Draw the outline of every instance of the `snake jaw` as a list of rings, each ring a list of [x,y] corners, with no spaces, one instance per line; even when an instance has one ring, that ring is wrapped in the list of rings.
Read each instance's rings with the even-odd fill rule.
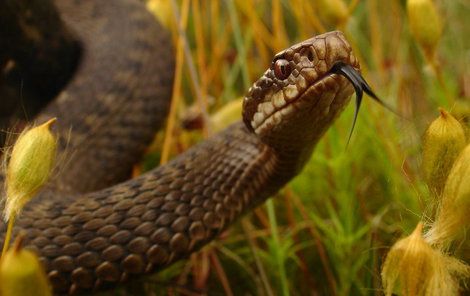
[[[329,95],[322,95],[328,93],[328,89],[336,89],[340,88],[340,76],[331,73],[323,77],[313,84],[309,86],[300,94],[297,92],[296,96],[289,97],[283,92],[273,93],[271,102],[266,102],[259,106],[261,110],[255,113],[253,119],[250,123],[255,133],[259,135],[262,135],[273,128],[279,128],[283,120],[288,120],[297,115],[303,110],[311,110],[316,109],[320,114],[327,115],[330,110],[331,105],[336,97]]]

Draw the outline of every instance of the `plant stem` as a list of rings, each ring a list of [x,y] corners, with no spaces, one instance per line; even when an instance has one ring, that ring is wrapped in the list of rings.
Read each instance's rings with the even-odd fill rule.
[[[275,212],[274,205],[272,200],[268,200],[266,203],[267,210],[270,223],[270,228],[272,237],[276,246],[276,251],[275,255],[277,264],[279,269],[279,273],[282,291],[282,295],[287,296],[289,295],[288,283],[284,264],[282,256],[280,254],[279,249],[281,248],[278,234],[278,230]]]
[[[454,102],[452,95],[447,86],[442,72],[440,66],[435,57],[434,54],[428,54],[430,55],[426,55],[427,60],[433,71],[436,79],[439,85],[442,89],[444,93],[447,103],[451,106]]]
[[[257,245],[256,247],[255,242],[252,236],[253,227],[250,225],[246,219],[242,219],[241,223],[243,231],[244,232],[247,239],[250,250],[253,256],[255,264],[259,273],[261,281],[265,290],[266,295],[271,296],[275,295],[274,294],[273,292],[264,268],[258,255],[256,251]]]
[[[237,49],[238,55],[240,55],[240,59],[239,59],[241,70],[243,85],[246,90],[250,85],[250,81],[248,67],[247,68],[248,63],[246,59],[246,52],[243,40],[235,6],[233,0],[226,0],[228,7],[230,21],[232,25],[233,32],[235,41],[235,45]]]
[[[0,258],[2,258],[6,252],[8,248],[11,237],[12,229],[14,224],[15,218],[15,217],[13,214],[9,219],[8,223],[7,230],[3,247],[1,256]]]
[[[165,134],[161,157],[160,162],[161,165],[166,163],[170,157],[171,145],[173,135],[173,131],[175,124],[175,119],[177,108],[179,104],[181,95],[181,86],[184,56],[184,36],[180,33],[178,37],[176,53],[175,78],[173,86],[171,103],[168,118],[167,125],[165,130]],[[180,23],[181,27],[185,28],[187,23],[189,7],[189,0],[185,0],[182,5],[182,10],[181,17],[175,20]]]

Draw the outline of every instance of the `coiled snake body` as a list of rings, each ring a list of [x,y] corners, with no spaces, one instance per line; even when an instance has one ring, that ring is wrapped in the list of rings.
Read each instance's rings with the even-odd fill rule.
[[[358,70],[359,66],[349,45],[340,32],[327,33],[295,45],[276,55],[271,66],[249,90],[244,102],[243,122],[236,123],[221,133],[192,148],[169,163],[134,179],[120,183],[128,174],[130,168],[153,136],[155,127],[161,125],[167,112],[173,73],[172,52],[168,36],[137,1],[126,0],[106,1],[61,1],[56,2],[67,25],[77,34],[84,44],[83,58],[74,78],[51,105],[40,116],[39,121],[51,117],[58,117],[61,145],[67,145],[67,159],[53,183],[38,196],[36,201],[23,211],[15,229],[26,231],[26,245],[39,253],[56,293],[71,293],[89,290],[124,281],[133,276],[156,271],[195,251],[215,237],[243,213],[261,203],[280,188],[301,170],[317,142],[348,102],[353,90],[347,79],[329,71],[335,63],[342,62]]]

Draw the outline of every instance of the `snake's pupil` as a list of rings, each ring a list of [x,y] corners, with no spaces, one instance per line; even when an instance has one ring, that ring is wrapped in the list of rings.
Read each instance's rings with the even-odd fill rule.
[[[276,77],[277,78],[282,80],[287,78],[290,74],[291,71],[290,66],[288,61],[283,59],[280,59],[275,62],[274,72]]]

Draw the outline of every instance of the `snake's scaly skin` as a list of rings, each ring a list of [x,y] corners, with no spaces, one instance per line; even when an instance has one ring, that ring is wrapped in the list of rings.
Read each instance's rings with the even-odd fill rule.
[[[257,206],[274,193],[300,171],[318,141],[347,103],[353,90],[345,78],[327,72],[335,62],[340,61],[359,67],[349,45],[340,32],[327,33],[305,41],[278,54],[270,69],[250,88],[244,103],[244,121],[233,125],[221,133],[192,148],[169,163],[132,180],[108,187],[127,176],[130,167],[152,136],[155,128],[162,122],[168,106],[173,70],[169,38],[137,1],[124,0],[106,1],[56,1],[66,22],[83,41],[85,49],[84,59],[74,79],[40,118],[58,116],[62,145],[67,145],[67,154],[56,179],[21,214],[15,231],[25,230],[27,247],[39,252],[56,294],[81,292],[116,284],[141,274],[154,272],[188,255],[213,239],[244,212]],[[285,79],[275,78],[276,62],[280,58],[289,64],[292,73]]]

